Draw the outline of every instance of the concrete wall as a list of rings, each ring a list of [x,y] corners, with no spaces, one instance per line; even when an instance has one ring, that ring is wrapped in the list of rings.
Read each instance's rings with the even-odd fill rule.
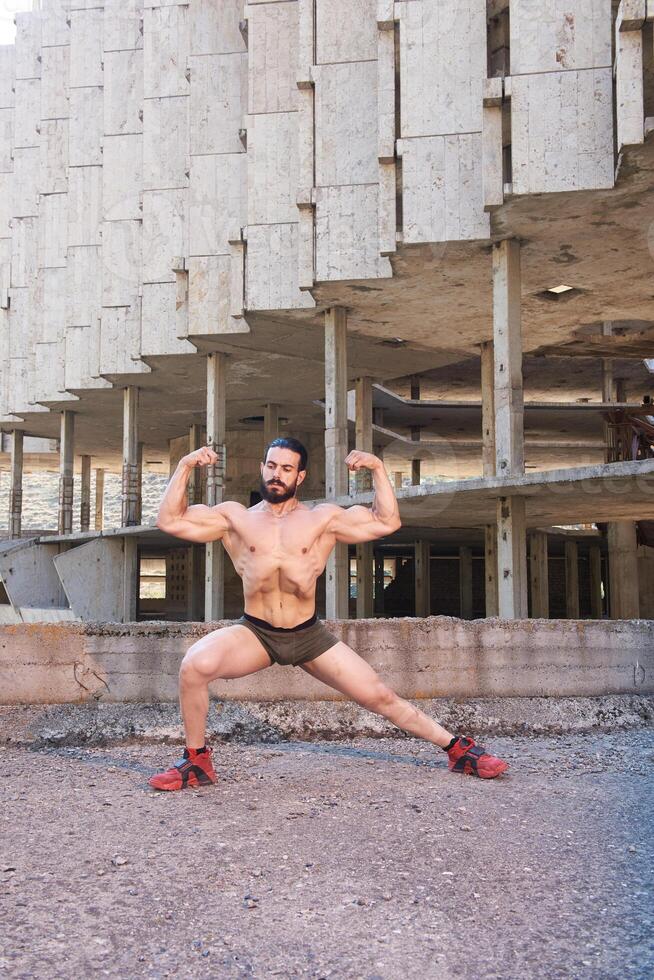
[[[598,696],[614,694],[651,694],[654,690],[654,621],[604,622],[558,621],[465,621],[444,618],[333,622],[328,626],[354,648],[405,698],[432,698]],[[182,655],[193,642],[211,629],[200,624],[145,623],[136,625],[27,624],[0,626],[0,704],[85,702],[91,700],[114,702],[145,702],[174,701],[177,697],[177,672]],[[340,699],[338,695],[299,669],[274,667],[245,678],[211,685],[213,697],[251,701],[317,700]]]
[[[376,3],[371,0],[239,0],[86,4],[47,0],[39,11],[17,13],[17,46],[0,46],[0,330],[9,338],[0,356],[0,418],[63,402],[75,391],[105,387],[109,378],[148,371],[142,357],[195,352],[190,339],[242,331],[244,311],[312,308],[315,282],[390,277],[399,214],[405,243],[485,239],[490,234],[482,187],[494,181],[502,197],[500,102],[511,112],[514,194],[608,187],[613,181],[613,97],[611,87],[611,5],[609,0],[572,0],[546,15],[529,0],[511,0],[510,75],[484,106],[488,25],[486,0],[406,0]],[[396,182],[397,159],[402,158],[401,179]],[[487,108],[495,122],[485,126]]]

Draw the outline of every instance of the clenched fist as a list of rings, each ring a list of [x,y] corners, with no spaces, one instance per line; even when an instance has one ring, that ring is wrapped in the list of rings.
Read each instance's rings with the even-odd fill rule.
[[[364,469],[375,470],[381,466],[381,460],[373,454],[364,452],[358,450],[354,450],[348,454],[345,460],[347,466],[350,471],[355,472],[360,469]]]
[[[190,468],[198,466],[204,466],[213,465],[218,462],[218,456],[210,446],[204,446],[186,455],[180,460],[180,464]]]

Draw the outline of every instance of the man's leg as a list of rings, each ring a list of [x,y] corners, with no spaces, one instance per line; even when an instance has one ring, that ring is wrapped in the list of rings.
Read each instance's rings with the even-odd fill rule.
[[[186,738],[186,746],[191,749],[203,748],[205,742],[205,732],[209,701],[208,684],[217,679],[234,679],[249,675],[271,665],[271,659],[259,641],[248,628],[238,625],[213,631],[192,645],[183,658],[179,674],[180,703]]]
[[[342,641],[318,657],[302,665],[305,671],[342,693],[361,706],[386,718],[399,728],[444,748],[451,742],[454,736],[434,720],[399,696],[383,682],[371,666]]]
[[[271,659],[259,641],[249,629],[238,625],[212,632],[191,646],[184,657],[180,669],[180,701],[186,741],[183,757],[169,769],[150,778],[149,783],[155,790],[173,791],[217,782],[210,750],[205,745],[205,732],[209,701],[208,684],[217,678],[230,679],[246,676],[271,665]]]
[[[494,778],[509,768],[507,763],[489,753],[471,739],[461,736],[457,738],[424,713],[399,696],[382,681],[371,666],[343,642],[339,642],[319,657],[302,665],[305,671],[344,694],[363,707],[383,716],[399,728],[448,750],[448,766],[451,771],[476,775],[482,778]]]

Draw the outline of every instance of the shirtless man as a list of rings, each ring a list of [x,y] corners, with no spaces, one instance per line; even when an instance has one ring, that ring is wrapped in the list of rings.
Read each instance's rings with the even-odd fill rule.
[[[345,509],[327,502],[311,508],[299,502],[296,493],[306,477],[307,452],[299,441],[289,438],[279,438],[270,443],[261,466],[261,502],[249,508],[229,500],[213,507],[186,504],[186,489],[192,468],[216,463],[217,455],[206,446],[182,458],[164,494],[156,525],[165,532],[196,543],[221,540],[243,582],[246,614],[234,625],[211,632],[190,647],[180,666],[180,700],[186,740],[185,756],[171,768],[150,778],[150,786],[160,790],[175,790],[216,782],[210,749],[205,745],[205,729],[209,703],[208,686],[212,680],[240,678],[275,664],[298,666],[365,708],[389,719],[394,725],[447,751],[449,770],[493,779],[509,767],[466,736],[455,736],[386,686],[368,663],[326,629],[315,613],[316,583],[336,542],[351,544],[371,541],[394,533],[401,525],[396,497],[380,458],[355,450],[345,460],[351,472],[364,467],[372,471],[375,495],[372,509],[357,505]]]

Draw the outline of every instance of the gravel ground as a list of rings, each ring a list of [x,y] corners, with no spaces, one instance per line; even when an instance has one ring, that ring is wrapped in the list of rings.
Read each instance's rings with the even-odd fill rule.
[[[651,878],[654,820],[651,802],[654,731],[567,738],[494,738],[488,746],[512,763],[509,773],[492,782],[449,774],[443,753],[410,738],[270,745],[220,745],[216,751],[222,778],[216,787],[161,795],[148,789],[145,777],[176,757],[175,747],[126,745],[102,749],[5,749],[2,753],[0,836],[0,975],[7,978],[172,977],[450,978],[589,978],[645,978],[654,973]]]

